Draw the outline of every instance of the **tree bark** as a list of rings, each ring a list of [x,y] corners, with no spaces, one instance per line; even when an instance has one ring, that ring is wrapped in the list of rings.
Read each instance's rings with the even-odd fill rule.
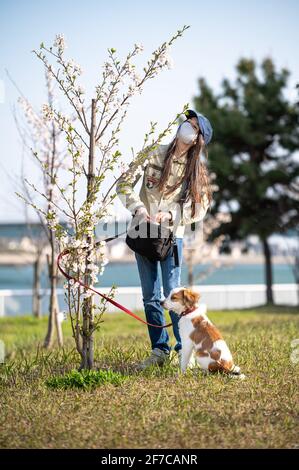
[[[57,269],[56,262],[55,241],[54,236],[55,235],[51,234],[51,258],[48,262],[49,277],[50,285],[49,313],[48,322],[48,327],[46,336],[44,342],[44,347],[49,350],[53,345],[55,333],[56,328],[57,339],[59,348],[63,346],[63,336],[62,331],[61,324],[58,317],[59,309],[58,299],[57,294]]]
[[[48,326],[46,336],[44,342],[44,348],[49,349],[53,346],[54,338],[55,315],[55,311],[54,307],[56,286],[56,279],[53,275],[53,264],[52,262],[53,256],[51,252],[51,262],[49,259],[48,264],[50,287],[49,311],[48,322]]]
[[[272,267],[271,256],[271,252],[269,244],[267,239],[262,239],[262,242],[265,259],[265,274],[266,292],[266,296],[267,304],[274,305],[274,300],[272,286],[273,282]]]
[[[57,339],[60,348],[63,344],[63,338],[61,324],[59,321],[58,316],[59,310],[57,294],[57,274],[56,255],[55,236],[53,231],[51,229],[49,238],[51,254],[50,255],[51,259],[48,262],[48,267],[50,286],[49,316],[47,333],[44,342],[44,347],[48,349],[52,347],[54,339],[54,327],[56,327]],[[52,149],[50,166],[51,170],[51,185],[55,184],[54,175],[56,152],[56,137],[55,126],[53,122],[52,129]],[[53,191],[52,188],[49,192],[49,200],[53,201]],[[49,211],[51,207],[50,203],[48,209]]]
[[[55,286],[53,300],[53,306],[55,322],[56,332],[57,337],[58,347],[63,347],[63,338],[62,325],[58,315],[60,310],[59,307],[58,297],[57,290],[57,271],[58,273],[56,262],[54,265],[54,275],[56,280],[55,282]]]
[[[94,323],[93,294],[91,297],[84,299],[82,311],[83,315],[82,342],[81,364],[79,370],[88,369],[90,370],[94,368],[94,331],[93,333]],[[91,115],[90,142],[89,149],[89,160],[87,180],[87,199],[88,203],[92,203],[93,193],[95,178],[94,168],[95,164],[95,143],[96,121],[96,100],[92,98]],[[88,264],[87,258],[90,256],[93,250],[94,238],[94,234],[87,236],[87,241],[90,247],[87,251],[86,258],[86,264]],[[91,286],[92,284],[90,273],[86,269],[84,279],[85,284]]]

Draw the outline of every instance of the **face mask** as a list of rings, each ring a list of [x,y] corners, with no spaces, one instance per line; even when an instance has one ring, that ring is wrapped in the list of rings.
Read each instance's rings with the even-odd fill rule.
[[[187,121],[182,123],[178,130],[177,135],[185,144],[191,144],[196,137],[197,137],[197,133],[194,129],[190,122]]]

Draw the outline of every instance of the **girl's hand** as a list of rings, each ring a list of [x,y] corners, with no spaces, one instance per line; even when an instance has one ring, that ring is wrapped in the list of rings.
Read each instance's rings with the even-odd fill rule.
[[[147,218],[148,217],[148,213],[146,208],[144,207],[139,207],[135,212],[135,216]]]
[[[155,221],[158,223],[164,222],[171,219],[172,217],[170,213],[171,212],[165,212],[159,211],[155,216]]]
[[[136,210],[134,215],[142,220],[145,219],[147,221],[153,221],[153,220],[149,215],[147,209],[145,207],[141,207]]]

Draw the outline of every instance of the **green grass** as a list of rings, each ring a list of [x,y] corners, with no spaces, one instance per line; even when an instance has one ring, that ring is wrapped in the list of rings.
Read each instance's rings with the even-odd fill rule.
[[[127,376],[110,370],[84,370],[80,372],[76,369],[75,369],[63,375],[57,376],[53,376],[46,380],[46,385],[53,389],[62,389],[77,388],[81,389],[90,390],[97,387],[101,385],[105,385],[111,383],[116,386],[120,385],[126,380]]]
[[[137,373],[134,366],[150,352],[146,327],[123,313],[105,316],[101,331],[96,334],[96,361],[97,371],[86,376],[82,387],[81,378],[75,370],[80,362],[73,345],[69,325],[64,322],[65,347],[61,350],[44,351],[41,346],[46,327],[46,319],[38,320],[31,318],[4,318],[0,320],[0,338],[5,343],[7,355],[5,364],[0,367],[0,447],[7,448],[174,448],[291,448],[299,447],[298,426],[298,365],[290,362],[291,341],[299,336],[299,316],[295,308],[283,307],[260,308],[237,311],[209,312],[209,316],[221,330],[230,347],[235,360],[247,377],[245,381],[233,380],[221,375],[204,376],[197,370],[189,370],[184,376],[180,375],[174,359],[162,368],[155,368]]]

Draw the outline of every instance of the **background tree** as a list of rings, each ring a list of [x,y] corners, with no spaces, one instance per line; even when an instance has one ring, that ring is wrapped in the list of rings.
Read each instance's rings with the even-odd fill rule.
[[[209,153],[210,168],[217,176],[216,182],[220,189],[215,195],[214,212],[218,212],[220,205],[231,213],[231,221],[220,225],[210,236],[211,240],[223,233],[229,246],[232,240],[244,240],[250,235],[254,234],[258,236],[262,244],[265,260],[265,278],[267,303],[274,304],[272,288],[273,278],[269,237],[275,233],[285,233],[297,224],[299,216],[298,200],[290,189],[298,182],[299,168],[293,154],[299,148],[298,105],[289,102],[284,95],[289,75],[288,69],[278,71],[270,58],[263,59],[259,71],[254,60],[241,58],[236,67],[237,77],[234,84],[227,79],[222,80],[221,91],[216,96],[203,78],[199,79],[200,94],[194,98],[195,108],[208,115],[213,123],[214,134]]]
[[[207,278],[216,270],[227,265],[228,264],[219,258],[219,254],[222,243],[224,239],[225,235],[221,234],[210,242],[206,241],[210,238],[211,233],[217,229],[222,223],[228,223],[230,220],[230,215],[220,212],[212,217],[209,213],[204,220],[204,222],[189,238],[187,234],[184,237],[184,260],[187,267],[188,275],[188,286],[193,286]],[[208,266],[195,274],[194,268],[199,265],[202,267],[205,263]]]
[[[193,286],[197,283],[207,278],[217,269],[224,266],[226,263],[219,259],[220,248],[221,248],[225,235],[221,234],[208,243],[210,236],[222,223],[227,223],[232,219],[229,213],[220,212],[212,215],[209,210],[204,220],[204,221],[194,223],[187,227],[184,236],[184,260],[186,264],[188,273],[188,285]],[[215,172],[208,175],[213,193],[214,195],[219,189],[216,184],[212,183],[216,180]],[[195,267],[199,265],[203,267],[204,263],[208,266],[195,274]]]
[[[290,245],[286,240],[284,253],[287,262],[291,267],[295,280],[297,284],[297,301],[299,307],[299,224],[297,224],[295,219],[295,225],[294,230],[296,241],[296,246],[294,249],[294,245],[290,246]],[[293,215],[296,217],[296,214],[299,210],[299,181],[294,181],[289,189],[293,192],[293,196],[297,201],[298,205],[297,206],[297,211],[295,210]],[[299,82],[296,86],[298,94],[299,96]],[[296,104],[299,111],[299,100]]]
[[[36,111],[26,97],[22,93],[18,100],[24,116],[23,122],[15,111],[14,115],[16,124],[25,150],[31,159],[33,158],[38,168],[38,181],[42,181],[42,187],[38,191],[34,182],[27,180],[25,164],[22,165],[22,183],[24,187],[22,193],[18,192],[17,195],[33,208],[39,220],[42,232],[36,239],[36,260],[34,264],[34,284],[33,288],[34,310],[40,308],[39,290],[40,279],[41,257],[45,247],[45,237],[49,248],[47,258],[48,275],[50,290],[48,325],[44,343],[45,348],[51,348],[53,344],[56,330],[57,341],[59,346],[63,346],[63,337],[57,292],[57,268],[56,264],[57,248],[56,236],[49,223],[52,219],[53,207],[59,203],[59,193],[53,185],[64,163],[62,159],[64,158],[61,139],[61,131],[54,121],[48,122],[44,120],[42,110]],[[53,82],[51,74],[45,68],[45,75],[47,95],[47,106],[52,106],[54,101]],[[33,235],[31,238],[34,242]]]
[[[24,211],[24,215],[26,230],[26,236],[23,241],[20,242],[18,248],[15,249],[21,257],[24,263],[32,265],[33,274],[32,281],[32,313],[34,317],[41,318],[42,314],[42,300],[44,296],[44,293],[41,288],[41,278],[43,269],[45,254],[48,244],[46,237],[43,231],[40,230],[40,226],[30,221],[27,204],[25,204],[20,200],[15,203],[16,207],[18,211]],[[12,174],[12,172],[8,172],[2,164],[2,170],[6,177],[10,182],[15,191],[26,193],[27,189],[26,185],[24,184],[23,165],[22,166],[21,179],[19,174]],[[22,157],[22,161],[24,161],[24,151]],[[28,247],[28,240],[30,240],[30,244]]]

